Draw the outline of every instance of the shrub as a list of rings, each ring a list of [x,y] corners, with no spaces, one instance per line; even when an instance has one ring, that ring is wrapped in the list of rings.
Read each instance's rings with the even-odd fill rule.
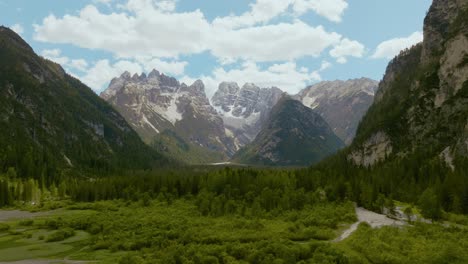
[[[54,232],[47,237],[46,242],[55,242],[62,241],[66,239],[75,235],[75,231],[73,229],[69,228],[64,228],[66,229],[61,229],[57,231]]]
[[[0,232],[8,231],[10,228],[10,226],[9,225],[4,223],[0,223]]]
[[[20,226],[32,226],[34,224],[34,220],[30,219],[24,219],[26,220],[21,220],[19,223]]]

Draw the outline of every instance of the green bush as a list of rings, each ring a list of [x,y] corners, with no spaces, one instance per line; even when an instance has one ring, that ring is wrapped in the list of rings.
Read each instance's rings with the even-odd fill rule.
[[[32,226],[34,224],[34,220],[30,219],[23,219],[25,220],[21,220],[19,223],[20,226]]]
[[[63,228],[65,229],[61,229],[54,232],[47,237],[46,242],[55,242],[62,241],[66,239],[75,235],[75,231],[73,229],[69,228]]]
[[[0,223],[0,232],[8,231],[10,228],[10,226],[9,225],[4,223]]]

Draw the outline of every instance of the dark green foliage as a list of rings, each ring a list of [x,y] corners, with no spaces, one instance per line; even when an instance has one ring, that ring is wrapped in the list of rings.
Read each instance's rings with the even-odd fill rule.
[[[0,223],[0,232],[4,232],[9,230],[10,229],[10,225],[4,223]]]
[[[73,229],[69,228],[66,228],[62,229],[55,231],[46,238],[46,242],[55,242],[62,241],[66,239],[75,235],[75,231]]]
[[[384,227],[376,229],[372,229],[366,224],[361,224],[358,229],[348,240],[344,241],[344,247],[345,251],[356,252],[360,257],[354,263],[461,263],[466,263],[468,259],[468,255],[466,249],[468,245],[468,235],[466,227],[460,228],[455,227],[445,228],[439,225],[422,224],[418,223],[411,227],[401,228]]]
[[[421,209],[421,213],[425,218],[434,219],[436,220],[441,218],[442,214],[441,206],[440,201],[437,196],[433,189],[427,188],[422,194],[419,199],[419,205]]]
[[[58,178],[62,174],[75,174],[86,172],[97,174],[106,174],[117,169],[148,169],[158,165],[157,161],[163,160],[161,156],[145,145],[120,115],[90,89],[76,79],[66,74],[60,66],[37,56],[23,40],[11,30],[1,27],[0,34],[0,106],[0,172],[8,172],[9,177],[33,177],[37,179],[44,178],[48,182]]]

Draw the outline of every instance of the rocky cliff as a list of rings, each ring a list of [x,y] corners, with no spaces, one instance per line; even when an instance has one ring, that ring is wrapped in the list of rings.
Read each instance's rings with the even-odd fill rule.
[[[227,133],[233,136],[237,149],[253,141],[259,132],[262,126],[266,121],[272,109],[278,101],[283,93],[280,89],[275,87],[271,88],[261,88],[251,83],[247,83],[241,88],[235,83],[222,82],[219,86],[219,88],[211,99],[213,105],[224,121]]]
[[[468,156],[468,150],[468,2],[464,0],[435,0],[428,13],[424,23],[424,42],[404,51],[389,63],[384,79],[380,84],[374,103],[360,125],[348,158],[357,164],[369,166],[392,157],[404,156],[417,151],[422,151],[437,157],[441,157],[451,166],[451,162],[458,156]]]

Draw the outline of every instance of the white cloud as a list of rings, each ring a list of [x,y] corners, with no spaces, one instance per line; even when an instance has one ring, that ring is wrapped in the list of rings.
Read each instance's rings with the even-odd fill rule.
[[[74,59],[73,61],[72,59],[69,66],[74,69],[81,71],[81,72],[85,72],[87,70],[88,64],[85,59]]]
[[[156,58],[137,58],[137,60],[143,67],[146,72],[149,72],[153,70],[153,69],[157,69],[159,71],[169,75],[179,76],[183,74],[184,74],[185,68],[188,64],[188,62],[184,61],[164,61],[160,59]]]
[[[293,7],[294,11],[300,14],[303,14],[311,10],[315,11],[317,14],[322,16],[333,22],[341,22],[344,11],[348,8],[348,3],[344,0],[296,0]]]
[[[237,30],[222,30],[216,29],[213,35],[214,37],[211,43],[211,51],[213,55],[219,58],[223,61],[235,61],[239,59],[248,60],[259,62],[293,60],[305,56],[319,56],[326,48],[339,43],[341,36],[336,33],[330,33],[324,30],[323,26],[312,27],[300,21],[297,21],[291,24],[283,23],[275,25],[267,25],[263,26],[246,28]]]
[[[341,40],[340,44],[336,45],[330,52],[330,56],[334,58],[336,58],[338,63],[343,64],[347,62],[347,57],[351,56],[352,57],[360,58],[363,56],[365,49],[364,45],[360,43],[357,41],[353,41],[346,38],[345,38]]]
[[[344,0],[280,0],[256,0],[256,2],[251,5],[251,10],[238,16],[232,15],[225,17],[218,17],[213,21],[213,25],[228,28],[237,28],[245,26],[251,26],[260,23],[265,23],[276,17],[289,13],[290,7],[293,11],[292,16],[299,16],[309,12],[311,10],[333,22],[341,22],[344,12],[348,6],[347,2]]]
[[[95,6],[89,5],[82,9],[78,16],[66,15],[60,19],[52,15],[47,16],[40,25],[34,25],[35,30],[34,39],[39,41],[55,43],[69,43],[86,49],[99,49],[109,51],[119,57],[126,58],[141,56],[166,57],[176,57],[182,54],[198,53],[206,50],[206,41],[210,26],[199,10],[185,13],[167,13],[162,11],[142,0],[129,0],[128,7],[130,14],[126,12],[105,14],[101,13]]]
[[[113,78],[127,70],[133,73],[149,72],[154,68],[169,75],[183,76],[188,62],[180,61],[180,56],[208,52],[215,56],[221,64],[231,64],[235,62],[245,62],[241,68],[227,70],[219,66],[211,75],[200,78],[208,85],[208,93],[213,92],[221,81],[253,82],[260,86],[277,86],[292,93],[301,89],[311,82],[320,80],[320,72],[332,66],[325,60],[319,69],[312,71],[305,67],[297,67],[295,60],[308,56],[318,57],[330,50],[329,54],[340,63],[345,62],[347,57],[362,57],[365,49],[359,42],[348,39],[335,32],[326,31],[322,25],[312,26],[298,18],[311,10],[333,22],[340,22],[348,5],[345,0],[256,0],[251,6],[250,10],[238,16],[219,17],[209,22],[200,10],[185,12],[176,12],[176,0],[128,0],[120,1],[106,0],[93,0],[97,3],[113,5],[110,12],[102,12],[94,5],[88,5],[76,14],[68,14],[62,17],[51,15],[45,17],[41,23],[34,25],[34,39],[43,42],[65,44],[70,44],[86,49],[107,51],[114,55],[117,62],[113,63],[108,60],[100,60],[91,65],[81,59],[71,59],[61,56],[60,50],[43,51],[43,55],[55,61],[60,61],[68,68],[82,72],[82,81],[98,92]],[[283,15],[287,18],[280,23],[271,24],[272,19]],[[258,67],[259,62],[275,63],[269,67]],[[185,76],[186,81],[193,80]]]
[[[24,33],[24,29],[22,25],[20,24],[15,24],[10,27],[10,28],[19,35],[22,35]]]
[[[216,27],[229,28],[237,28],[245,26],[250,26],[254,25],[258,23],[263,23],[267,22],[281,14],[285,12],[288,8],[295,0],[283,0],[279,1],[265,0],[258,0],[253,4],[251,4],[251,10],[239,16],[232,15],[225,17],[219,17],[214,20],[212,24]]]
[[[297,12],[303,12],[308,8],[329,10],[331,4],[318,5],[322,0],[288,0],[282,1],[258,0],[251,6],[251,11],[239,16],[232,16],[215,19],[213,23],[209,23],[200,10],[189,12],[179,13],[173,12],[175,7],[175,1],[171,0],[162,1],[146,0],[129,0],[121,7],[122,12],[105,14],[101,12],[94,5],[89,5],[82,9],[78,15],[66,15],[60,19],[50,14],[39,24],[34,25],[35,30],[34,39],[40,41],[54,43],[69,43],[83,48],[104,50],[111,52],[119,58],[125,59],[145,56],[161,58],[172,58],[177,59],[180,55],[195,54],[207,51],[218,57],[221,62],[230,63],[240,60],[251,60],[259,62],[290,60],[306,56],[319,56],[325,49],[339,44],[343,36],[334,32],[328,32],[321,26],[311,26],[297,19],[290,23],[253,25],[262,22],[267,22],[272,18],[288,10],[291,5],[298,5]],[[342,0],[332,0],[333,3],[346,3]],[[344,4],[337,4],[339,10],[343,9]]]
[[[100,60],[92,67],[88,71],[85,75],[81,77],[82,82],[89,86],[94,90],[98,92],[102,90],[103,87],[109,83],[112,78],[119,76],[126,71],[134,73],[139,73],[143,72],[143,68],[137,63],[129,61],[123,60],[116,63],[112,64],[107,60]]]
[[[391,59],[400,53],[404,49],[408,48],[422,41],[423,39],[423,32],[415,32],[407,37],[391,39],[383,42],[378,45],[375,52],[371,57],[375,59]]]
[[[97,4],[101,4],[110,5],[113,0],[93,0],[93,2]]]
[[[298,68],[295,62],[288,62],[279,64],[275,64],[265,69],[260,68],[255,62],[247,61],[240,67],[235,69],[227,70],[221,67],[216,68],[210,76],[201,76],[200,79],[205,83],[207,95],[210,97],[214,94],[218,87],[219,83],[226,81],[238,82],[240,86],[246,83],[254,83],[260,87],[277,87],[291,94],[295,94],[312,82],[321,81],[320,70],[312,71],[304,67]],[[196,79],[185,77],[180,80],[188,84],[192,83]]]
[[[332,64],[331,63],[327,61],[323,61],[321,65],[319,72],[320,70],[320,72],[330,68],[331,66],[332,68]]]
[[[41,52],[41,55],[45,58],[57,63],[63,66],[66,66],[70,61],[70,59],[69,58],[65,56],[61,56],[61,50],[59,49],[46,49]]]
[[[59,57],[61,54],[61,50],[59,49],[46,49],[41,52],[41,55],[47,58],[54,57]]]

